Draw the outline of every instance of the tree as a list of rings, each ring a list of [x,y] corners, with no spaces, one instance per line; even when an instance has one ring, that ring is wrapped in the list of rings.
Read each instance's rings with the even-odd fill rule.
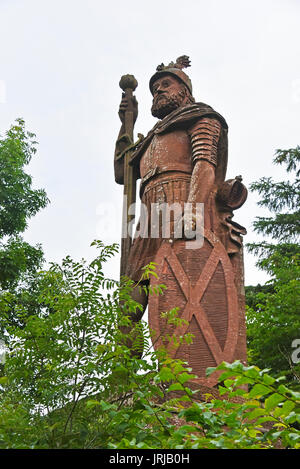
[[[48,204],[48,200],[45,191],[41,189],[32,189],[32,177],[23,170],[28,165],[32,157],[36,152],[35,134],[25,131],[25,124],[22,119],[18,119],[16,124],[7,131],[5,137],[0,137],[0,263],[0,284],[3,289],[15,288],[23,272],[32,271],[41,265],[43,254],[40,246],[33,247],[23,241],[19,234],[25,231],[29,219]]]
[[[17,309],[26,304],[26,311],[32,311],[31,306],[34,301],[33,292],[37,292],[37,287],[35,275],[36,271],[41,268],[45,256],[40,245],[32,246],[23,240],[20,234],[25,231],[29,219],[47,205],[48,201],[45,191],[41,189],[32,189],[32,177],[26,173],[25,168],[30,162],[32,157],[36,152],[36,146],[35,135],[25,130],[25,124],[22,119],[18,119],[15,124],[6,132],[5,136],[0,137],[0,312],[0,316],[6,315],[12,322],[21,326],[20,317],[17,313]],[[0,337],[6,332],[0,328]]]
[[[271,278],[264,286],[246,287],[246,292],[248,308],[247,317],[247,332],[249,347],[249,361],[263,368],[271,368],[276,375],[286,374],[290,381],[299,386],[300,365],[291,361],[293,340],[300,338],[300,303],[299,268],[300,249],[299,245],[300,223],[299,201],[300,197],[299,182],[299,175],[300,147],[288,150],[277,150],[274,160],[274,164],[285,165],[289,180],[274,182],[272,178],[262,178],[251,185],[250,189],[259,193],[261,197],[259,206],[266,208],[271,212],[272,216],[266,217],[257,217],[254,223],[254,231],[272,239],[248,245],[249,250],[259,257],[257,265],[268,273]]]

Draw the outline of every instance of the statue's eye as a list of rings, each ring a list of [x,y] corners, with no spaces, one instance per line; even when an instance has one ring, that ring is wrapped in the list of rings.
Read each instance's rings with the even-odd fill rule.
[[[162,86],[165,87],[165,88],[169,86],[170,84],[169,80],[165,80],[162,82]]]

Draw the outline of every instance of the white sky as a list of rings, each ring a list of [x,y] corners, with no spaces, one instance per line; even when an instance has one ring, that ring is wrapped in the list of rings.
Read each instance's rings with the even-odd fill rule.
[[[6,131],[18,116],[24,118],[28,129],[37,134],[39,149],[29,168],[34,180],[34,186],[46,188],[51,204],[30,221],[24,238],[32,243],[42,243],[48,261],[59,261],[68,254],[75,258],[91,258],[95,252],[89,245],[95,237],[107,242],[120,242],[122,195],[122,187],[114,184],[113,157],[115,141],[120,124],[117,114],[121,93],[118,83],[124,73],[134,74],[139,83],[136,93],[139,104],[139,116],[134,131],[146,134],[155,122],[150,112],[151,96],[148,87],[149,78],[161,62],[168,63],[183,54],[190,55],[192,67],[187,70],[192,80],[195,98],[212,106],[225,117],[229,126],[229,162],[227,179],[242,173],[246,185],[263,176],[281,177],[282,170],[271,165],[275,150],[294,147],[299,144],[300,126],[300,0],[205,0],[123,1],[78,0],[0,0],[0,133]],[[257,239],[251,228],[254,217],[264,213],[256,207],[257,196],[250,193],[246,204],[235,213],[234,220],[247,227],[246,243]],[[246,285],[265,281],[266,276],[254,267],[254,258],[245,252]],[[108,268],[107,274],[119,278],[119,257]]]

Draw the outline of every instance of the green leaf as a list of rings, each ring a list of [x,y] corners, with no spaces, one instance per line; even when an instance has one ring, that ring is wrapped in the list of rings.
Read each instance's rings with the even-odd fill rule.
[[[100,402],[96,400],[88,400],[86,403],[86,407],[88,408],[92,408],[96,406],[99,406],[100,404]]]
[[[167,392],[176,391],[180,391],[184,390],[184,386],[182,384],[178,383],[175,383],[171,384],[167,390]]]
[[[296,405],[294,402],[290,401],[285,401],[282,407],[283,408],[278,408],[278,416],[284,417],[290,414],[290,412],[294,409]]]
[[[230,387],[234,384],[234,380],[232,379],[226,379],[225,381],[224,379],[224,384],[226,388],[232,388]]]
[[[269,385],[273,385],[275,383],[276,379],[267,374],[264,374],[263,376],[263,380],[264,384]]]
[[[165,366],[164,367],[163,366],[159,372],[159,376],[161,380],[161,381],[165,382],[166,381],[172,381],[175,377],[171,369]]]
[[[7,384],[8,380],[8,377],[6,376],[2,376],[4,377],[0,377],[0,385],[4,385]]]
[[[289,390],[290,395],[295,399],[299,401],[300,401],[300,392],[295,391],[291,390]]]
[[[252,411],[246,414],[248,420],[252,420],[257,419],[257,418],[262,416],[265,415],[265,411],[264,409],[259,407],[260,408],[256,408]]]
[[[208,367],[206,370],[206,376],[210,376],[212,373],[216,371],[216,367]]]
[[[183,384],[188,381],[194,378],[196,378],[196,375],[189,374],[189,373],[184,372],[182,373],[181,374],[177,376],[177,378],[181,384]]]
[[[284,397],[281,395],[277,393],[275,393],[271,395],[265,400],[265,409],[268,411],[272,410],[280,403],[284,400]]]
[[[228,393],[228,389],[220,385],[219,384],[218,389],[220,396],[224,395],[224,394]]]
[[[278,392],[284,394],[284,395],[289,394],[290,391],[289,388],[288,388],[284,385],[280,385],[278,388]]]
[[[256,435],[261,435],[262,433],[261,431],[257,429],[251,428],[252,429],[249,429],[248,434],[251,438],[255,438],[258,436]]]
[[[257,367],[253,366],[251,366],[244,372],[245,376],[255,379],[259,378],[259,369]]]
[[[270,388],[262,384],[258,384],[260,383],[254,385],[254,386],[249,393],[249,397],[252,398],[256,398],[261,397],[271,392]]]

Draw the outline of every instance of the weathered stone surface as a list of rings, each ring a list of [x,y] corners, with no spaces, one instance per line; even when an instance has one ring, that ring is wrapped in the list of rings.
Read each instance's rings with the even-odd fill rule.
[[[209,106],[203,103],[196,103],[192,95],[192,85],[190,79],[182,69],[190,64],[188,56],[183,56],[167,66],[161,64],[150,80],[150,89],[153,95],[152,114],[160,120],[145,138],[140,139],[139,144],[130,148],[130,158],[126,152],[126,124],[130,116],[132,127],[137,115],[137,103],[132,95],[123,96],[119,111],[122,124],[115,152],[115,178],[118,183],[125,184],[124,194],[128,194],[128,187],[135,187],[135,179],[141,179],[140,194],[143,210],[134,240],[122,257],[123,272],[135,281],[139,281],[144,266],[150,262],[156,262],[158,279],[152,279],[152,283],[164,283],[168,287],[164,295],[147,297],[134,292],[135,299],[145,307],[149,306],[149,322],[156,335],[153,346],[166,345],[171,355],[186,360],[198,377],[195,384],[210,387],[216,384],[217,376],[205,377],[205,368],[218,365],[221,361],[246,360],[246,339],[242,236],[247,231],[232,219],[234,211],[246,201],[247,191],[240,176],[226,181],[228,144],[227,139],[228,126],[224,118]],[[192,249],[191,244],[199,241],[189,241],[189,248],[185,235],[178,236],[177,229],[184,221],[186,203],[192,207],[193,218],[188,221],[192,230],[202,221],[205,235],[203,246]],[[175,328],[169,327],[159,313],[179,307],[179,316],[187,320],[189,325]],[[194,335],[193,344],[173,347],[160,337],[173,332],[177,338],[188,332]],[[152,208],[173,207],[175,203],[180,213],[171,211],[169,220],[161,216],[157,218]],[[198,216],[196,209],[200,203],[204,205],[203,215]],[[132,169],[130,180],[128,176],[129,165]],[[141,318],[143,313],[135,316],[134,320]]]
[[[162,244],[155,258],[157,265],[156,271],[159,277],[151,280],[151,286],[162,283],[168,286],[164,294],[159,296],[154,295],[149,297],[149,322],[151,329],[155,332],[154,341],[156,347],[166,346],[171,356],[185,360],[199,378],[194,382],[211,387],[217,383],[217,374],[205,378],[206,367],[213,367],[224,361],[231,362],[237,359],[246,362],[246,347],[240,348],[241,336],[244,341],[245,336],[240,319],[243,313],[240,309],[240,303],[236,286],[233,267],[229,257],[222,243],[212,232],[206,230],[203,247],[196,249],[186,249],[185,241],[166,242]],[[157,311],[167,311],[175,307],[179,308],[178,317],[186,320],[189,324],[176,328],[167,324],[167,319],[162,318]],[[189,332],[194,335],[192,344],[188,345],[184,343],[176,347],[171,343],[161,338],[173,334],[178,338]]]

